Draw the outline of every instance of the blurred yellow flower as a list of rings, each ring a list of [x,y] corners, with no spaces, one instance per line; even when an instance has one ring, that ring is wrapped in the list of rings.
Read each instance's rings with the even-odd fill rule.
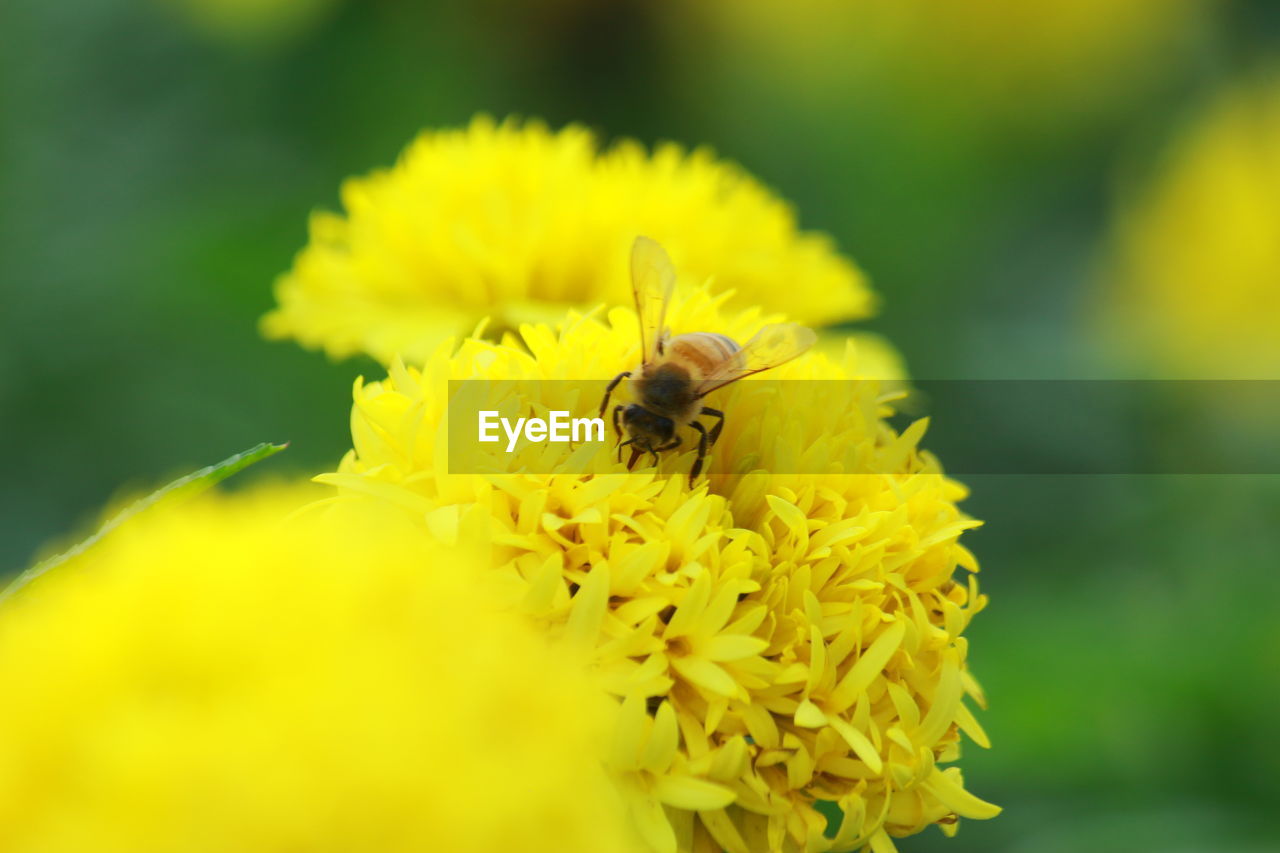
[[[211,498],[143,514],[5,602],[0,614],[0,848],[9,853],[198,853],[306,851],[624,851],[623,814],[603,773],[601,737],[612,705],[576,666],[516,616],[495,611],[468,561],[428,543],[420,530],[346,505],[284,518],[300,497],[287,491],[249,497]]]
[[[987,818],[1000,811],[965,791],[957,767],[961,730],[985,747],[987,740],[964,700],[984,701],[966,666],[965,626],[985,602],[972,576],[957,584],[956,569],[978,570],[958,536],[974,525],[954,504],[966,494],[918,445],[923,423],[897,435],[883,420],[888,411],[877,381],[864,376],[853,344],[837,358],[814,352],[758,379],[746,379],[715,394],[727,424],[709,463],[710,476],[688,485],[692,451],[664,455],[658,467],[627,474],[608,447],[528,443],[507,456],[506,474],[450,473],[448,415],[452,380],[477,379],[487,408],[594,415],[605,383],[568,382],[611,376],[639,359],[635,313],[617,308],[604,317],[571,313],[558,329],[531,323],[497,343],[474,337],[438,346],[420,371],[396,362],[384,382],[356,383],[352,448],[337,472],[316,478],[419,520],[439,539],[485,543],[500,588],[553,637],[589,654],[602,685],[622,701],[609,763],[630,795],[634,819],[654,851],[892,849],[891,836],[912,834],[935,822],[951,833],[958,816]],[[696,288],[674,304],[668,318],[673,333],[712,329],[744,340],[767,319],[758,311],[730,312],[724,298]],[[815,806],[819,800],[834,801],[846,815],[835,838],[824,838],[826,820]],[[595,476],[540,472],[581,471],[582,454],[597,454]],[[822,469],[830,474],[769,473]]]
[[[853,90],[862,98],[882,89],[891,96],[918,94],[927,100],[935,115],[919,117],[925,121],[957,121],[968,124],[967,132],[981,133],[990,129],[974,122],[979,116],[1015,124],[1059,123],[1116,103],[1167,68],[1182,52],[1177,47],[1193,38],[1213,0],[977,0],[961,3],[932,0],[795,0],[786,4],[762,0],[723,0],[697,7],[708,20],[697,32],[713,34],[688,44],[702,56],[718,48],[748,71],[783,69],[784,74],[801,77],[807,85],[795,91],[795,97],[844,98]]]
[[[560,318],[567,307],[631,301],[625,262],[636,234],[649,234],[667,247],[684,275],[683,285],[698,285],[713,276],[716,291],[733,291],[732,304],[786,311],[797,320],[819,326],[863,317],[871,312],[873,299],[860,271],[822,235],[798,231],[793,210],[739,168],[701,149],[690,152],[670,143],[651,151],[628,139],[603,151],[590,131],[575,125],[554,133],[538,122],[494,121],[480,116],[467,129],[423,133],[392,168],[347,181],[342,192],[345,215],[318,211],[310,221],[310,242],[275,287],[279,307],[263,319],[263,331],[270,337],[291,337],[340,357],[363,351],[388,364],[397,354],[420,362],[446,337],[467,332],[483,317],[493,317],[495,329]]]
[[[1106,320],[1127,356],[1177,378],[1248,379],[1280,377],[1280,208],[1280,72],[1223,92],[1179,137],[1151,186],[1135,199],[1128,199],[1119,221],[1113,262],[1107,278]]]

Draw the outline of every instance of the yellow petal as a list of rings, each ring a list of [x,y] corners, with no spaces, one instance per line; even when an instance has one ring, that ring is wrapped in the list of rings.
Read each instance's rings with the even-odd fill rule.
[[[637,695],[630,695],[621,703],[614,727],[609,765],[616,771],[623,772],[639,769],[640,746],[645,733],[645,720],[644,699]]]
[[[1000,807],[980,799],[964,789],[959,778],[959,771],[955,768],[950,768],[946,771],[935,769],[923,786],[937,797],[940,802],[962,817],[977,819],[986,819],[994,817],[1003,811]]]
[[[833,710],[840,711],[846,710],[882,671],[890,659],[900,646],[904,637],[906,628],[905,622],[897,621],[885,628],[870,646],[866,649],[832,692],[829,704]]]
[[[707,606],[711,591],[711,575],[705,571],[695,579],[681,601],[666,628],[663,635],[665,639],[670,640],[689,634]]]
[[[944,660],[939,683],[934,694],[932,706],[920,725],[916,739],[926,744],[935,744],[940,740],[957,716],[962,692],[962,686],[959,673],[959,665],[952,651]]]
[[[988,735],[962,700],[958,705],[956,721],[960,729],[966,733],[976,744],[984,748],[990,748],[991,744]]]
[[[827,720],[825,715],[810,699],[805,699],[800,702],[795,713],[794,718],[796,725],[806,728],[819,728],[826,724]]]
[[[699,818],[712,837],[726,853],[751,853],[750,849],[732,821],[723,809],[699,811]]]
[[[873,853],[898,853],[896,846],[886,832],[882,828],[870,837],[869,841],[869,845]]]
[[[687,680],[705,689],[728,698],[745,698],[745,692],[729,673],[716,664],[699,657],[678,657],[671,660],[672,667]]]
[[[632,814],[639,834],[646,845],[655,853],[677,853],[678,847],[675,833],[661,803],[653,797],[641,794],[635,794],[629,798],[632,803]]]
[[[768,645],[768,641],[751,636],[721,634],[697,645],[696,650],[700,656],[712,661],[727,662],[739,660],[761,653]]]
[[[804,543],[808,541],[808,519],[800,508],[774,495],[765,495],[768,505],[796,539]]]
[[[653,794],[656,799],[665,804],[678,808],[697,811],[708,811],[722,808],[732,803],[737,798],[732,790],[724,786],[702,779],[686,776],[662,776],[654,785]]]
[[[669,702],[665,701],[659,706],[654,718],[654,723],[640,760],[640,767],[654,773],[661,773],[669,767],[676,753],[678,745],[678,727],[675,713]]]
[[[570,615],[565,630],[566,641],[586,650],[595,646],[608,600],[610,585],[610,571],[607,563],[599,563],[589,571],[577,593],[572,599]]]
[[[872,772],[878,775],[883,771],[883,764],[881,758],[870,740],[859,730],[847,721],[835,715],[828,717],[829,724],[839,733],[854,752],[868,767]]]

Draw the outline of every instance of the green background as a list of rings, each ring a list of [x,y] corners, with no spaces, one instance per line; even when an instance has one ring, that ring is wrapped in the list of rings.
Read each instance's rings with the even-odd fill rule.
[[[751,68],[698,52],[698,22],[673,46],[671,8],[651,4],[339,2],[294,35],[240,40],[203,33],[171,9],[139,0],[8,0],[0,11],[0,403],[0,568],[16,572],[52,543],[82,531],[105,503],[269,439],[293,445],[242,479],[330,470],[345,449],[351,380],[380,372],[370,361],[334,363],[290,344],[260,341],[255,321],[271,305],[270,284],[304,242],[307,211],[336,205],[340,180],[390,162],[419,128],[463,124],[477,111],[586,123],[604,134],[711,144],[796,203],[803,226],[828,231],[870,274],[885,309],[864,327],[884,333],[903,351],[913,375],[926,378],[1067,378],[1125,376],[1089,324],[1096,269],[1121,175],[1143,169],[1185,117],[1223,82],[1280,53],[1280,19],[1269,2],[1223,4],[1208,26],[1123,103],[1052,123],[989,122],[981,104],[915,83],[900,90],[890,73],[790,97],[785,69]],[[975,492],[966,509],[989,524],[970,536],[992,604],[971,627],[971,663],[992,701],[982,718],[995,748],[968,748],[963,766],[972,791],[1007,808],[994,822],[965,822],[954,841],[933,830],[900,843],[902,851],[1255,851],[1279,849],[1272,810],[1280,800],[1280,545],[1280,476],[993,476],[966,477]],[[945,101],[958,135],[920,118]]]

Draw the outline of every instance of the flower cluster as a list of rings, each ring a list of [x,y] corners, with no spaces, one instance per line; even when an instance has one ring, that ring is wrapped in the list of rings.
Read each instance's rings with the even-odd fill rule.
[[[631,302],[626,256],[638,233],[663,240],[681,276],[664,320],[671,333],[715,332],[742,342],[780,316],[818,326],[865,315],[873,300],[858,271],[820,236],[798,232],[791,211],[746,175],[703,152],[623,143],[602,152],[587,131],[476,120],[467,131],[423,135],[394,168],[347,184],[344,215],[316,214],[310,243],[282,281],[264,329],[340,355],[365,351],[389,365],[385,380],[355,383],[351,449],[336,470],[316,477],[336,494],[284,518],[297,494],[217,500],[147,511],[3,603],[0,635],[0,848],[7,850],[529,850],[677,853],[894,849],[892,838],[1000,811],[967,791],[957,766],[962,737],[988,745],[971,707],[985,701],[967,666],[966,626],[985,604],[962,533],[978,524],[956,506],[966,493],[921,446],[923,420],[899,432],[889,422],[901,367],[885,344],[830,336],[800,357],[711,394],[725,421],[700,477],[691,480],[692,442],[629,468],[605,442],[527,443],[461,467],[450,412],[484,410],[542,418],[552,411],[595,416],[608,379],[641,361],[638,321]]]
[[[603,151],[590,131],[573,125],[555,133],[538,123],[494,122],[481,116],[465,130],[423,133],[405,152],[394,168],[347,181],[342,192],[346,215],[318,212],[311,219],[310,242],[276,286],[279,307],[264,319],[263,329],[270,337],[290,337],[339,357],[362,351],[388,364],[396,355],[420,362],[443,338],[468,332],[485,316],[496,331],[528,321],[554,322],[569,308],[630,302],[630,284],[622,258],[638,233],[656,238],[670,251],[688,284],[700,284],[709,278],[738,305],[786,311],[796,320],[820,326],[860,318],[870,313],[873,298],[860,272],[821,235],[798,231],[792,210],[742,170],[701,149],[691,152],[669,143],[650,151],[626,139]]]
[[[657,466],[626,474],[621,462],[602,461],[592,477],[571,473],[583,448],[552,444],[529,445],[510,455],[508,470],[491,475],[449,474],[447,435],[450,380],[494,379],[485,386],[517,410],[593,413],[599,398],[552,398],[574,380],[609,376],[639,360],[635,313],[618,307],[605,318],[571,313],[557,328],[533,323],[495,343],[476,336],[439,346],[420,370],[395,362],[386,381],[356,385],[352,424],[354,447],[337,472],[317,478],[386,507],[398,507],[444,541],[483,542],[505,595],[554,637],[588,653],[600,685],[621,702],[609,763],[626,789],[643,836],[653,850],[794,850],[891,848],[890,836],[914,833],[934,822],[951,832],[958,817],[989,818],[999,810],[966,792],[955,767],[961,730],[983,746],[987,741],[964,698],[982,703],[981,691],[966,670],[964,628],[984,603],[973,579],[957,584],[956,569],[978,569],[957,537],[975,524],[954,505],[965,494],[918,445],[923,423],[897,435],[884,420],[889,410],[878,381],[865,376],[852,345],[838,360],[816,352],[767,374],[773,379],[745,380],[716,393],[727,422],[703,480],[687,482],[693,451],[666,454]],[[757,310],[735,312],[702,289],[673,305],[668,321],[674,334],[712,328],[743,341],[767,319]],[[833,801],[845,815],[838,833],[830,838],[818,802]],[[820,402],[807,393],[819,379],[841,388]]]
[[[0,617],[0,848],[11,853],[246,851],[448,850],[627,851],[633,849],[621,809],[596,760],[610,712],[581,670],[516,616],[496,609],[468,557],[431,545],[418,529],[347,506],[315,508],[288,519],[303,498],[291,490],[149,510],[5,602]]]

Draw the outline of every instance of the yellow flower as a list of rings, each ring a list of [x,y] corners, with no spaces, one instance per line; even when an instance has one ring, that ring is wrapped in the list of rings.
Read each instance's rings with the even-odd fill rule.
[[[611,704],[561,652],[553,651],[521,618],[495,610],[468,561],[427,542],[419,529],[342,505],[284,518],[299,501],[295,492],[232,498],[207,498],[175,508],[150,510],[7,600],[0,612],[0,848],[9,853],[196,853],[306,851],[623,851],[633,848],[623,833],[623,814],[602,770],[600,740]]]
[[[1184,378],[1237,379],[1274,378],[1280,374],[1280,337],[1276,333],[1276,318],[1280,316],[1280,145],[1280,78],[1274,71],[1269,78],[1227,90],[1187,128],[1172,149],[1155,182],[1137,199],[1129,202],[1120,221],[1112,266],[1109,273],[1104,316],[1119,346],[1160,373]]]
[[[590,132],[576,125],[553,133],[540,123],[495,122],[480,116],[465,130],[423,133],[392,168],[346,182],[342,194],[346,215],[316,212],[310,222],[310,242],[276,286],[279,307],[263,319],[268,337],[291,337],[340,357],[363,351],[388,364],[397,354],[421,362],[442,339],[470,331],[481,317],[492,317],[497,329],[562,317],[566,307],[631,301],[625,262],[635,235],[645,233],[664,243],[683,272],[685,285],[698,285],[713,276],[716,291],[733,291],[733,303],[787,311],[797,320],[820,326],[870,314],[873,298],[860,272],[821,235],[798,231],[792,209],[735,165],[718,160],[705,148],[689,152],[669,143],[650,151],[627,139],[604,151]]]
[[[703,480],[688,485],[692,451],[665,454],[658,466],[630,473],[599,445],[527,444],[506,455],[506,474],[449,473],[449,395],[474,386],[488,408],[534,414],[556,408],[593,416],[605,383],[560,381],[608,378],[639,360],[635,313],[617,308],[605,318],[571,313],[558,329],[528,324],[499,344],[475,337],[439,346],[420,370],[395,363],[384,382],[356,383],[352,448],[337,472],[316,478],[418,520],[441,539],[484,543],[500,586],[550,635],[590,654],[599,682],[622,701],[609,763],[628,792],[640,830],[653,850],[759,850],[892,849],[891,836],[911,834],[934,822],[953,832],[957,816],[988,818],[999,810],[966,792],[955,767],[961,730],[985,747],[986,739],[964,699],[983,700],[966,667],[964,628],[984,603],[973,578],[956,583],[955,570],[978,568],[957,537],[974,524],[954,506],[966,492],[917,447],[923,423],[897,435],[883,420],[888,411],[877,381],[863,376],[852,344],[837,360],[814,352],[767,375],[733,384],[707,400],[727,412],[726,425]],[[728,312],[725,298],[696,289],[671,307],[672,332],[716,330],[744,340],[767,319],[757,311]],[[825,840],[817,800],[835,801],[846,814],[837,838]],[[593,457],[595,476],[543,472],[582,471],[583,454]],[[450,380],[490,380],[451,387]]]
[[[1088,112],[1119,103],[1170,66],[1204,21],[1212,0],[982,0],[966,3],[908,0],[888,3],[871,0],[799,0],[785,4],[761,0],[719,0],[699,8],[712,38],[696,43],[702,56],[720,49],[748,75],[766,69],[775,80],[779,69],[790,78],[786,91],[797,98],[845,98],[855,89],[861,101],[881,90],[891,97],[924,99],[938,115],[909,116],[908,121],[950,121],[955,133],[980,133],[991,128],[974,123],[975,114],[1019,125],[1069,122]]]

